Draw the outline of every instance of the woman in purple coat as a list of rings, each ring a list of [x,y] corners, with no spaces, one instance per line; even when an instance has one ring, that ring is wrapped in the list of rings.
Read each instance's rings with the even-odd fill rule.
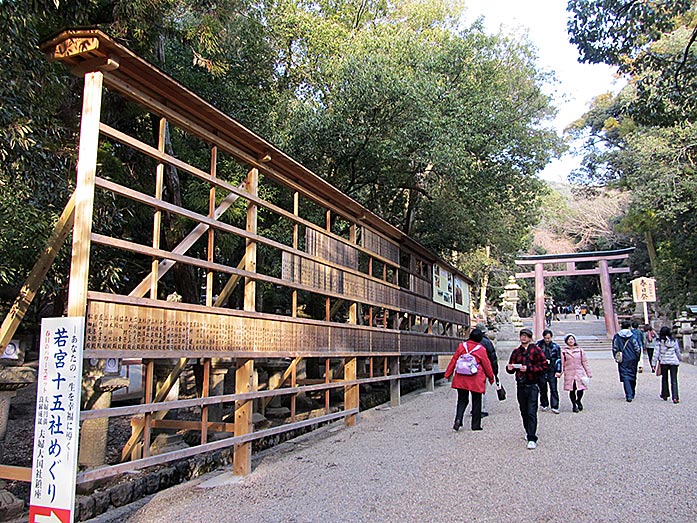
[[[583,406],[581,400],[587,387],[584,381],[591,378],[592,374],[589,368],[585,352],[576,344],[576,340],[574,334],[567,334],[564,340],[566,345],[562,350],[562,370],[564,378],[564,390],[569,392],[573,412],[579,412],[583,410]]]
[[[457,431],[462,427],[465,410],[469,402],[469,393],[472,393],[472,430],[482,430],[481,423],[481,413],[482,395],[485,391],[487,377],[492,385],[494,381],[494,374],[486,349],[481,343],[483,336],[483,331],[473,328],[466,343],[460,343],[445,372],[445,378],[448,379],[454,374],[452,385],[458,392],[455,421],[452,429]],[[475,358],[478,368],[477,373],[468,375],[456,373],[455,371],[458,358],[466,352],[471,354]]]

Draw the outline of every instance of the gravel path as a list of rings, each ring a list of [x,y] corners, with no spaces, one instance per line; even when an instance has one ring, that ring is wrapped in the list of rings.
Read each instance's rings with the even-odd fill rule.
[[[457,394],[444,384],[431,393],[416,393],[403,397],[400,408],[377,408],[360,414],[357,426],[348,429],[337,423],[257,455],[252,474],[237,483],[203,489],[201,479],[163,491],[125,521],[129,523],[178,522],[310,523],[315,522],[421,522],[462,521],[485,522],[697,522],[697,448],[693,440],[697,408],[697,368],[684,364],[680,368],[681,405],[659,400],[659,379],[649,373],[640,374],[635,402],[626,404],[613,360],[599,354],[590,361],[594,379],[584,399],[584,412],[572,414],[567,393],[562,393],[562,413],[539,412],[538,450],[527,451],[511,375],[502,375],[509,399],[498,403],[492,393],[488,399],[489,417],[483,420],[483,432],[451,431]]]

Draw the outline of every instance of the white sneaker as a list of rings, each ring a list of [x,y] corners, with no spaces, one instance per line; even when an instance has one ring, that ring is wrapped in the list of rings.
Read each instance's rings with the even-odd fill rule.
[[[549,407],[546,407],[542,406],[541,409],[542,411],[546,411],[549,410]]]
[[[528,441],[527,445],[527,449],[529,450],[533,450],[536,449],[537,445],[538,444],[534,441]]]
[[[559,409],[557,409],[553,408],[552,411],[554,414],[558,414],[560,413]]]

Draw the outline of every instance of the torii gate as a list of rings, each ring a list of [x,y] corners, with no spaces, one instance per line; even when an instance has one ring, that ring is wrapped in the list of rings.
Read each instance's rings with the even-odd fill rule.
[[[544,318],[545,307],[544,292],[544,277],[553,276],[565,276],[600,275],[600,280],[606,330],[608,338],[612,338],[617,331],[618,327],[612,300],[610,274],[629,273],[630,267],[609,267],[608,261],[627,259],[634,249],[633,247],[619,250],[543,255],[522,256],[515,261],[516,265],[534,265],[534,272],[516,273],[516,278],[535,278],[535,321],[534,328],[536,336],[540,336],[545,327]],[[598,266],[591,269],[576,269],[576,262],[598,262]],[[544,264],[562,264],[566,264],[566,270],[544,270]]]

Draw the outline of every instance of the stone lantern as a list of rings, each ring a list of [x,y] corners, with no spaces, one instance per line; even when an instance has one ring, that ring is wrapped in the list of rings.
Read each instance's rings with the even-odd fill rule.
[[[510,308],[511,312],[511,321],[516,328],[523,328],[523,323],[517,311],[517,304],[519,300],[519,292],[521,288],[516,282],[515,277],[511,275],[508,280],[508,282],[504,288],[504,304]]]
[[[676,318],[675,322],[677,326],[678,334],[681,338],[682,354],[688,354],[690,363],[694,364],[697,359],[697,352],[694,347],[692,341],[692,335],[694,331],[692,324],[696,318],[688,317],[687,313],[683,311],[678,318]]]

